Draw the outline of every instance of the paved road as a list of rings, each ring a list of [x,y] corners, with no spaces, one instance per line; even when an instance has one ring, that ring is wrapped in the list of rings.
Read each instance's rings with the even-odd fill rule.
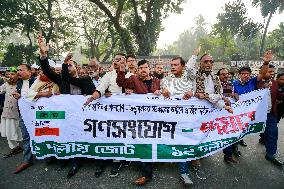
[[[157,188],[162,189],[199,188],[230,189],[234,188],[239,189],[284,189],[284,167],[280,168],[273,165],[264,158],[265,150],[264,146],[258,144],[258,135],[246,137],[245,141],[250,145],[246,148],[240,147],[243,155],[240,159],[240,164],[234,165],[229,165],[223,162],[223,154],[220,152],[210,157],[206,158],[202,161],[204,170],[208,176],[207,180],[200,180],[191,173],[194,185],[185,188],[180,181],[176,164],[172,163],[160,163],[155,165],[154,177],[152,182],[143,187],[138,187],[132,184],[134,179],[138,177],[139,173],[137,165],[133,163],[128,167],[123,168],[117,178],[109,178],[110,165],[99,179],[94,177],[94,170],[95,162],[89,159],[83,161],[82,166],[78,173],[71,179],[66,179],[68,168],[66,168],[62,171],[58,172],[56,170],[59,165],[55,164],[47,166],[45,162],[36,160],[34,165],[25,171],[17,175],[12,174],[16,166],[20,164],[22,159],[22,154],[6,159],[0,159],[0,189],[49,189],[53,188],[60,189],[78,188],[87,189],[126,189],[139,188],[152,189]],[[279,123],[279,139],[278,143],[279,149],[279,156],[284,157],[284,119]],[[0,157],[9,150],[5,139],[0,138]]]

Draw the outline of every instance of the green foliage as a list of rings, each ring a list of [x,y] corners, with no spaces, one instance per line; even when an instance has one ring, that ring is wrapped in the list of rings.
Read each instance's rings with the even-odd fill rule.
[[[162,29],[162,19],[167,17],[170,12],[180,13],[181,10],[180,5],[186,0],[162,0],[158,1],[150,0],[114,0],[110,1],[104,0],[89,0],[99,7],[109,19],[112,25],[115,29],[119,36],[122,43],[121,44],[124,50],[128,53],[132,53],[137,52],[138,55],[148,55],[154,50],[159,34]]]
[[[172,45],[168,46],[166,50],[164,51],[156,52],[156,54],[164,55],[171,54],[175,55],[179,55],[185,58],[188,58],[194,50],[198,47],[200,43],[200,39],[204,38],[204,37],[208,36],[205,26],[207,25],[203,16],[199,14],[199,16],[195,18],[195,26],[192,28],[185,31],[179,35],[178,40],[173,43]]]
[[[11,43],[12,44],[9,44],[7,48],[7,52],[4,54],[4,58],[1,66],[17,66],[22,63],[26,63],[31,64],[35,61],[36,57],[34,53],[35,53],[36,49],[35,47],[31,48],[28,46],[22,44],[20,45],[15,45]]]
[[[89,58],[94,57],[98,60],[104,62],[109,59],[112,54],[116,51],[118,51],[122,48],[119,48],[120,44],[119,37],[117,33],[111,24],[107,16],[99,9],[90,2],[86,0],[81,1],[77,5],[75,0],[69,0],[67,10],[71,12],[76,22],[76,27],[81,30],[81,36],[83,37],[82,42],[87,43],[89,49],[84,49],[83,51]]]
[[[214,31],[209,34],[206,30],[206,22],[202,16],[195,18],[195,27],[191,28],[180,34],[178,40],[176,41],[165,50],[159,50],[155,53],[162,55],[167,54],[174,54],[179,55],[187,59],[198,46],[201,45],[201,54],[208,53],[212,55],[216,61],[223,61],[227,62],[235,58],[234,56],[238,55],[240,59],[259,59],[259,55],[258,51],[259,47],[260,34],[259,32],[253,33],[250,29],[242,26],[249,26],[239,22],[244,19],[244,15],[239,20],[240,14],[233,13],[229,11],[221,14],[226,15],[238,15],[237,18],[238,22],[232,23],[232,26],[229,25],[230,16],[222,16],[223,24],[218,23],[215,25],[222,26],[223,30],[219,30],[218,32]],[[236,30],[233,26],[234,25],[241,24],[242,28]],[[250,30],[248,35],[243,35],[243,30]],[[240,11],[242,16],[246,11],[244,8]],[[247,23],[250,23],[250,19],[246,18]],[[229,9],[233,9],[231,6]]]
[[[245,6],[241,1],[242,0],[237,0],[233,2],[226,4],[223,10],[223,12],[219,13],[217,17],[217,22],[213,27],[213,34],[222,37],[224,40],[223,47],[223,51],[225,52],[229,41],[233,37],[238,37],[239,39],[250,40],[255,37],[256,37],[257,33],[262,26],[261,24],[255,23],[249,18],[247,16],[247,10]]]
[[[278,9],[279,13],[283,12],[284,8],[284,1],[280,0],[252,0],[252,4],[255,6],[259,6],[261,9],[262,16],[265,17],[269,16],[270,13],[275,14],[277,11]]]
[[[235,43],[232,37],[231,37],[225,41],[223,37],[210,35],[206,37],[200,39],[200,43],[202,48],[201,54],[207,53],[214,57],[215,60],[222,61],[229,61],[232,54],[234,54],[237,50]],[[226,45],[226,51],[223,49],[225,43]]]
[[[279,24],[279,28],[276,29],[269,33],[269,35],[267,39],[267,44],[266,48],[272,50],[276,56],[277,59],[282,60],[284,59],[284,24],[283,22]]]
[[[268,27],[270,23],[272,17],[277,11],[277,9],[279,13],[282,13],[284,10],[284,1],[282,0],[252,0],[252,2],[253,6],[260,7],[261,11],[263,17],[268,17],[267,22],[266,20],[265,29],[262,38],[260,49],[260,54],[262,54],[265,46],[265,41],[268,29]]]
[[[71,46],[74,46],[77,39],[74,37],[76,33],[73,26],[75,22],[74,21],[70,14],[65,14],[61,9],[59,1],[51,0],[1,0],[0,5],[0,25],[2,34],[8,34],[12,31],[17,31],[26,36],[29,40],[29,45],[32,49],[35,41],[31,39],[36,37],[40,30],[41,30],[47,42],[54,41],[58,38],[59,40],[59,45],[61,46],[61,50],[65,50],[70,49]],[[56,22],[60,24],[57,25],[58,32],[55,32],[56,28]]]

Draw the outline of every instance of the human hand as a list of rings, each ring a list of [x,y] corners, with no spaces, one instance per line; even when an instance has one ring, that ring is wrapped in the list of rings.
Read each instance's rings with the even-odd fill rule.
[[[64,60],[64,64],[68,64],[72,58],[73,56],[73,55],[70,51],[65,58]]]
[[[168,90],[167,89],[163,89],[162,92],[162,96],[163,94],[164,98],[168,99],[166,98],[170,98],[170,94]]]
[[[273,52],[270,50],[269,50],[265,52],[262,58],[265,64],[267,64],[272,61],[273,57]]]
[[[105,97],[111,97],[112,95],[113,94],[109,91],[105,93]]]
[[[125,94],[127,95],[131,95],[134,91],[135,90],[129,89],[125,89]]]
[[[161,91],[160,90],[156,90],[153,94],[159,96],[161,95]]]
[[[92,96],[91,97],[90,96],[84,104],[84,106],[85,106],[91,103],[94,99]]]
[[[41,31],[38,35],[37,42],[38,40],[38,45],[40,50],[40,54],[41,58],[43,56],[47,56],[49,48],[49,44],[48,43],[46,44],[45,45]]]
[[[225,103],[226,106],[231,106],[231,103],[229,99],[225,97],[223,97],[223,99]]]
[[[231,106],[224,106],[224,109],[228,111],[229,113],[233,113],[233,108],[232,110]]]
[[[189,91],[185,93],[183,97],[184,100],[187,100],[193,96],[193,92],[191,91]]]
[[[193,51],[193,55],[198,56],[200,53],[201,49],[201,45],[198,45],[200,46]]]
[[[195,96],[199,99],[204,99],[208,98],[208,95],[205,93],[196,93]]]
[[[15,99],[18,99],[22,96],[17,92],[13,92],[12,95]]]

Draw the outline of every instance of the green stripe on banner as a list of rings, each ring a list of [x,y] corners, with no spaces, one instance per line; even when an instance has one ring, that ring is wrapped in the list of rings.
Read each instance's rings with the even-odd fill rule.
[[[65,119],[65,111],[36,111],[36,119]]]
[[[193,132],[193,129],[182,129],[182,132]]]
[[[118,157],[129,158],[148,159],[152,160],[152,144],[133,144],[111,143],[97,143],[79,142],[75,142],[59,143],[51,141],[46,141],[41,143],[37,143],[34,141],[32,141],[32,145],[37,157],[42,157],[48,155],[57,155],[58,157],[67,158],[71,156],[82,155],[82,156],[105,157]]]
[[[245,136],[252,133],[257,133],[264,130],[263,129],[265,124],[262,122],[258,123],[249,125],[251,126],[245,131],[246,132],[241,134],[240,138],[235,137],[219,140],[198,144],[200,145],[172,145],[158,144],[157,147],[157,159],[180,159],[193,158],[197,158],[205,156],[226,146],[228,146],[236,142]]]

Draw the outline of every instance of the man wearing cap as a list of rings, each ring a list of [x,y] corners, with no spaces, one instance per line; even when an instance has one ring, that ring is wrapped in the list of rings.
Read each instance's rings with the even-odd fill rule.
[[[89,63],[87,68],[88,70],[89,75],[91,78],[93,82],[96,87],[99,85],[99,63],[96,58],[92,58],[94,59],[91,59]]]
[[[60,63],[55,65],[55,70],[54,70],[56,74],[61,74],[62,68],[62,64]]]
[[[40,67],[38,65],[34,64],[32,64],[31,68],[31,72],[33,77],[37,77],[38,75],[38,71]]]
[[[119,86],[116,81],[117,79],[117,72],[119,72],[121,64],[125,64],[125,56],[127,56],[123,53],[116,53],[116,54],[112,61],[112,65],[114,69],[111,71],[106,73],[100,80],[100,82],[96,90],[92,95],[92,96],[88,98],[84,105],[86,105],[90,103],[94,100],[98,99],[102,96],[107,94],[105,93],[114,94],[121,94],[122,92],[122,87]],[[112,166],[110,177],[117,177],[121,168],[124,163],[121,161],[114,160]],[[99,177],[102,173],[104,169],[104,165],[101,160],[96,168],[96,171],[95,176]]]
[[[9,78],[7,78],[7,80],[4,84],[0,86],[0,94],[5,94],[5,98],[3,112],[1,116],[1,122],[0,129],[1,135],[2,137],[6,137],[8,142],[9,148],[11,149],[10,152],[4,155],[3,158],[7,158],[17,154],[23,152],[23,150],[20,146],[19,142],[22,141],[22,135],[21,130],[19,126],[19,111],[17,103],[17,100],[11,95],[16,89],[16,84],[18,80],[17,69],[14,67],[10,67],[9,70]]]

